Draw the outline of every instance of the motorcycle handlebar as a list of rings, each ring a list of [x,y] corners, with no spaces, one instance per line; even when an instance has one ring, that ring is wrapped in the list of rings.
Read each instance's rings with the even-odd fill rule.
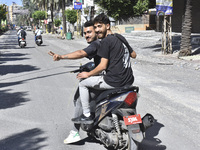
[[[71,73],[84,72],[82,71],[88,72],[94,69],[95,67],[95,66],[94,62],[89,62],[84,65],[80,66],[80,68],[76,70],[71,71]]]
[[[71,73],[75,73],[80,72],[82,71],[79,69],[75,70],[69,72]]]

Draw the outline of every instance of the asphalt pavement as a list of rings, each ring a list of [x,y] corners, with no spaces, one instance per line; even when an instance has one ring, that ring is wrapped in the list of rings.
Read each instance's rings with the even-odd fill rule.
[[[80,133],[82,138],[81,142],[69,145],[64,145],[63,141],[68,135],[72,127],[71,119],[73,116],[73,94],[75,93],[78,83],[75,74],[67,73],[75,69],[88,61],[86,58],[79,60],[62,60],[58,62],[53,62],[52,57],[47,54],[50,50],[59,54],[65,54],[85,47],[88,45],[83,37],[76,38],[72,40],[61,39],[59,35],[43,34],[44,42],[42,46],[35,45],[33,32],[28,32],[27,41],[27,47],[22,49],[17,44],[17,40],[16,31],[9,31],[0,36],[0,150],[64,150],[68,149],[83,150],[105,150],[106,148],[96,141],[90,140],[82,130]],[[137,32],[124,35],[137,54],[137,58],[131,60],[135,80],[134,85],[139,86],[140,90],[140,94],[137,112],[143,116],[147,113],[151,113],[157,120],[156,124],[146,132],[146,137],[142,144],[140,149],[145,150],[175,150],[179,149],[184,150],[198,150],[200,146],[199,142],[200,136],[200,108],[200,92],[199,88],[200,84],[199,80],[200,76],[200,64],[199,59],[194,58],[186,59],[177,59],[178,47],[174,45],[175,50],[173,55],[163,55],[161,51],[161,34],[153,31],[147,32]],[[194,46],[193,52],[195,52],[198,58],[198,44]]]

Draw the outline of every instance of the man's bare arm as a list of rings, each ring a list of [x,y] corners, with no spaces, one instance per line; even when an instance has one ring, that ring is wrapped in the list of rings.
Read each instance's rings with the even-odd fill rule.
[[[53,56],[54,61],[59,61],[61,59],[78,59],[88,56],[86,52],[83,50],[77,50],[77,51],[67,54],[63,55],[59,55],[52,52],[53,51],[48,52],[49,55]]]

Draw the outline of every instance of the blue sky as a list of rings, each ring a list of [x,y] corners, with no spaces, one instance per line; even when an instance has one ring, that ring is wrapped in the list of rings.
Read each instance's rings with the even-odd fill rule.
[[[16,2],[15,3],[22,6],[22,0],[0,0],[0,4],[6,4],[8,6],[12,5],[12,2]]]

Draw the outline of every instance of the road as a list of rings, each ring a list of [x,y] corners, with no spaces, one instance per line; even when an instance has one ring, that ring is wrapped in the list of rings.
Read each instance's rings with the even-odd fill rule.
[[[27,47],[22,49],[17,44],[17,40],[16,31],[10,30],[0,37],[0,150],[68,150],[72,149],[79,150],[105,150],[104,146],[87,138],[86,134],[82,130],[80,133],[83,140],[76,144],[64,145],[63,141],[68,135],[72,127],[71,119],[73,116],[73,95],[78,84],[75,74],[67,72],[74,69],[88,61],[87,59],[75,60],[64,60],[57,62],[53,62],[52,57],[47,54],[50,50],[56,53],[63,54],[86,47],[88,45],[83,38],[72,40],[61,40],[52,35],[43,35],[44,42],[42,46],[36,46],[34,42],[34,36],[32,32],[28,32],[27,41]],[[137,38],[127,37],[128,40],[135,49],[138,55],[137,59],[131,60],[135,78],[135,85],[140,86],[140,96],[138,104],[138,111],[142,116],[147,113],[151,113],[155,117],[157,121],[153,127],[147,130],[146,134],[146,138],[142,144],[140,149],[149,150],[175,150],[179,149],[184,150],[198,150],[200,146],[199,142],[200,136],[200,103],[199,99],[200,95],[199,83],[200,74],[199,70],[193,69],[187,62],[173,59],[160,55],[160,52],[152,52],[157,41],[157,39],[146,40]]]

